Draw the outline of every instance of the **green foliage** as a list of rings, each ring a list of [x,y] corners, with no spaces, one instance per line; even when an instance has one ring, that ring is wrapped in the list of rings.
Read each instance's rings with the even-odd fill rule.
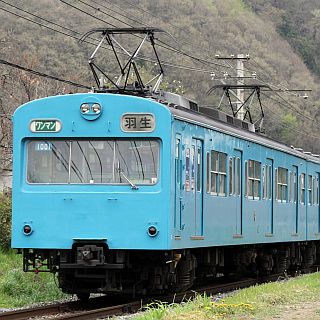
[[[218,319],[238,320],[241,319],[272,319],[281,317],[282,311],[301,305],[306,302],[310,303],[317,302],[320,292],[320,273],[316,273],[284,281],[258,285],[235,292],[222,299],[218,296],[213,297],[207,296],[196,295],[194,299],[180,304],[170,304],[156,303],[147,308],[147,311],[136,316],[134,319],[139,320],[151,320],[155,319],[176,320],[195,320]]]
[[[50,301],[64,298],[66,295],[62,293],[57,286],[53,275],[48,273],[42,274],[26,273],[22,271],[22,256],[10,251],[4,253],[0,251],[0,308],[8,308],[25,306],[33,303],[45,301]]]
[[[284,143],[289,144],[293,141],[294,141],[294,137],[297,135],[298,129],[298,122],[296,118],[296,117],[291,114],[288,114],[284,116],[282,120],[283,125],[281,130],[280,135]]]
[[[8,250],[10,248],[11,238],[11,196],[2,194],[0,194],[0,249],[4,250]]]

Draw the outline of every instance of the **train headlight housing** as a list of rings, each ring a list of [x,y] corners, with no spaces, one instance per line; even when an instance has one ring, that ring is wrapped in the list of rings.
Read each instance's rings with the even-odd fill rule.
[[[93,111],[96,115],[97,114],[101,112],[101,106],[98,104],[96,103],[92,105],[92,113]]]
[[[85,103],[83,103],[80,107],[81,112],[84,114],[89,113],[90,109],[90,108],[89,104]]]

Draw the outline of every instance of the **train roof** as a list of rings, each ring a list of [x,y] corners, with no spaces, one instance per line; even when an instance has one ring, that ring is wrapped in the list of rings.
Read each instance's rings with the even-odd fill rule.
[[[222,121],[215,119],[211,117],[206,114],[185,108],[180,106],[168,105],[169,108],[174,118],[192,123],[215,130],[243,139],[268,147],[284,152],[315,163],[320,163],[320,159],[318,155],[313,155],[310,153],[304,153],[302,149],[291,147],[272,139],[265,136],[256,132],[252,132]]]

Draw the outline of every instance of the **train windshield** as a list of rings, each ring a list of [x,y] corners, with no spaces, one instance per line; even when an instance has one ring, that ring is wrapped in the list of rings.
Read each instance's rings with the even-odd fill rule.
[[[50,184],[140,184],[152,185],[157,183],[159,172],[159,156],[160,142],[156,139],[111,139],[109,140],[34,140],[28,142],[27,149],[27,182],[33,184],[43,183]]]

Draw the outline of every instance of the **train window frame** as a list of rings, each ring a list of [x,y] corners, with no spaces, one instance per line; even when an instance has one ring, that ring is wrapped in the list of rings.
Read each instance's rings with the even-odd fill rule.
[[[312,175],[308,175],[307,184],[307,202],[308,206],[312,206],[313,202],[313,177]]]
[[[247,177],[246,183],[247,185],[247,195],[248,199],[253,200],[260,200],[261,198],[261,162],[252,159],[248,159],[247,164],[247,173],[246,171]]]
[[[210,194],[214,196],[224,196],[224,198],[227,194],[226,189],[227,185],[227,154],[225,153],[214,150],[211,150],[210,155]]]
[[[288,201],[289,203],[293,203],[293,190],[294,192],[293,185],[293,171],[289,171],[289,187],[288,192],[289,196],[288,197]]]
[[[211,169],[210,164],[210,152],[207,152],[206,155],[206,180],[207,178],[206,185],[206,191],[209,195],[210,191],[210,171],[211,173],[210,167]]]
[[[267,167],[266,165],[262,165],[262,199],[265,200],[267,199],[267,180],[266,173]]]
[[[235,157],[236,170],[236,174],[234,175],[236,180],[235,187],[236,191],[235,194],[236,196],[240,196],[241,194],[241,162],[240,157]]]
[[[317,182],[317,178],[315,177],[313,177],[313,182],[312,180],[313,186],[313,205],[317,205],[317,197],[318,191]]]
[[[202,148],[198,147],[197,146],[196,153],[196,164],[197,168],[196,185],[196,191],[198,192],[202,192],[202,174],[203,176],[202,169]]]
[[[296,204],[297,202],[298,195],[297,182],[297,173],[295,172],[293,172],[293,203]]]
[[[301,173],[299,177],[299,188],[300,200],[300,204],[304,205],[306,204],[305,193],[306,189],[306,185],[304,184],[306,184],[305,173]]]
[[[114,138],[110,139],[104,138],[93,138],[89,139],[77,138],[70,138],[66,139],[56,138],[48,138],[38,139],[29,139],[25,141],[26,164],[26,171],[25,180],[28,185],[96,185],[123,186],[131,185],[124,177],[121,179],[116,179],[112,178],[112,181],[106,181],[107,177],[102,175],[102,166],[108,166],[107,162],[101,164],[100,159],[100,168],[99,172],[90,172],[90,175],[94,174],[98,176],[100,171],[100,177],[90,178],[84,177],[85,173],[81,172],[80,168],[75,165],[76,160],[73,148],[73,144],[87,143],[88,148],[91,144],[92,154],[82,153],[84,160],[87,164],[89,172],[96,165],[91,161],[95,153],[98,160],[99,144],[113,142],[115,143],[114,147],[120,152],[120,147],[116,145],[121,141],[129,143],[145,141],[156,142],[153,146],[150,143],[150,148],[156,147],[157,156],[155,158],[153,152],[152,153],[153,163],[155,171],[152,177],[143,178],[143,180],[134,179],[129,175],[134,174],[135,171],[127,171],[130,173],[123,172],[133,185],[148,186],[153,186],[159,183],[160,176],[161,156],[160,156],[162,145],[161,139],[155,138]],[[52,143],[60,142],[67,143],[69,149],[68,154],[65,158],[65,165],[68,169],[67,179],[62,182],[54,182],[49,172],[44,175],[44,179],[38,179],[42,181],[36,182],[30,180],[29,175],[35,171],[30,167],[35,165],[30,162],[34,156],[31,152],[34,144],[43,142]],[[75,173],[78,177],[79,181],[74,181],[72,177]],[[119,159],[119,177],[124,170],[121,170],[121,165]],[[136,152],[140,146],[135,145],[132,152]],[[112,164],[113,172],[115,169],[115,159],[114,158]],[[115,150],[112,156],[119,156]],[[56,154],[60,153],[60,150],[55,150]],[[47,155],[51,158],[57,155]]]
[[[195,165],[196,161],[195,160],[196,154],[196,150],[195,145],[192,145],[191,148],[191,152],[190,156],[191,162],[191,191],[194,192],[195,192]]]
[[[229,179],[228,177],[229,183],[229,194],[230,196],[234,195],[234,157],[230,157],[228,162],[229,166],[228,165],[229,171]]]
[[[272,198],[272,166],[270,165],[268,165],[266,166],[267,170],[266,172],[267,176],[267,200],[271,200]]]
[[[190,148],[188,147],[186,148],[185,157],[186,161],[185,170],[185,191],[188,192],[190,191]]]
[[[288,201],[288,169],[283,167],[278,167],[277,170],[277,177],[276,181],[277,187],[276,200],[281,203],[287,203]]]

